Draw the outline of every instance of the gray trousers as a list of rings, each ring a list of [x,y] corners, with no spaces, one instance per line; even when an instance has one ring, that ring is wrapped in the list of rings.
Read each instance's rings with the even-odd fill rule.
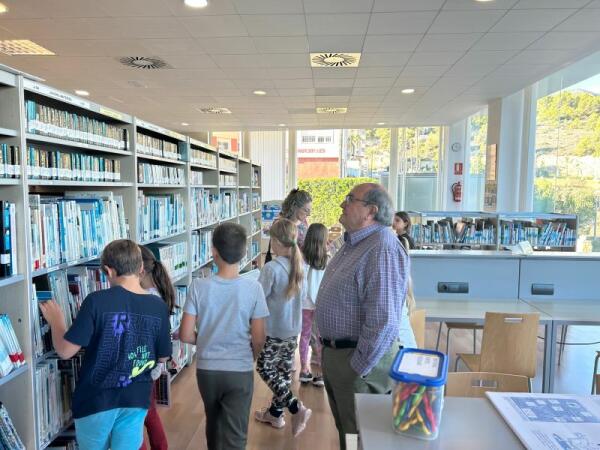
[[[241,372],[224,371],[197,369],[197,381],[204,405],[206,418],[206,437],[209,450],[242,450],[246,447],[248,423],[253,393],[253,371]]]
[[[385,394],[391,391],[393,383],[389,376],[389,371],[399,347],[395,342],[368,375],[364,379],[357,375],[351,367],[350,362],[354,349],[334,349],[327,347],[323,347],[322,356],[322,366],[326,390],[338,432],[341,450],[345,450],[345,434],[358,434],[355,412],[355,393]]]

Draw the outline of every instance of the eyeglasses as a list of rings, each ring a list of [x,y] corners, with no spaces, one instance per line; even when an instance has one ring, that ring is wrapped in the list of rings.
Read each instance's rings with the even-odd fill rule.
[[[362,199],[355,198],[353,194],[348,194],[347,196],[346,194],[344,201],[349,204],[355,201],[361,202],[368,206],[369,202]]]

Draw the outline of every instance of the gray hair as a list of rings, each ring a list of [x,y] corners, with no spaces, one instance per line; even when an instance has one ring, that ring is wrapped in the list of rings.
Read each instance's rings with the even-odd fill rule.
[[[388,226],[392,226],[393,216],[395,211],[391,197],[385,188],[379,184],[369,183],[370,188],[363,197],[366,204],[377,206],[378,210],[374,217],[375,221],[383,225]]]

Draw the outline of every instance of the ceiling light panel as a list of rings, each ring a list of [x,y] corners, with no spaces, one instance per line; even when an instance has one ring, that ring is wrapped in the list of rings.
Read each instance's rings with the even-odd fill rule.
[[[231,112],[228,108],[220,107],[211,107],[209,108],[199,108],[197,109],[200,113],[205,114],[231,114]]]
[[[346,114],[347,112],[347,108],[345,107],[317,107],[315,111],[319,114]]]
[[[56,55],[53,52],[29,40],[0,40],[0,52],[9,55],[18,55],[45,56]]]
[[[320,53],[310,53],[311,67],[343,68],[347,68],[358,67],[360,61],[361,53],[330,52],[322,52]]]

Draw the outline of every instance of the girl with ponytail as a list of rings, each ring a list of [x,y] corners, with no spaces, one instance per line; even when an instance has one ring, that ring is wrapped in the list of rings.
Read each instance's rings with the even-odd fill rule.
[[[140,283],[143,288],[163,299],[167,305],[170,314],[173,313],[175,298],[175,290],[167,270],[161,261],[157,260],[151,250],[144,246],[139,246],[141,251],[143,264],[143,270]],[[151,404],[145,419],[144,424],[146,428],[150,443],[150,450],[168,450],[168,443],[166,434],[156,407],[155,390],[154,384],[151,395]],[[163,364],[158,364],[152,372],[152,376],[153,380],[158,380],[163,369]],[[140,450],[145,450],[148,448],[144,440]]]
[[[283,413],[286,408],[292,415],[292,432],[295,437],[303,431],[312,413],[290,390],[292,365],[297,345],[297,339],[302,327],[302,301],[306,294],[306,273],[302,255],[297,242],[297,226],[290,220],[282,218],[274,222],[270,230],[271,248],[276,257],[262,268],[259,280],[263,288],[270,314],[266,321],[266,342],[257,360],[256,370],[274,394],[270,405],[255,412],[255,419],[276,428],[283,428],[285,424]]]

